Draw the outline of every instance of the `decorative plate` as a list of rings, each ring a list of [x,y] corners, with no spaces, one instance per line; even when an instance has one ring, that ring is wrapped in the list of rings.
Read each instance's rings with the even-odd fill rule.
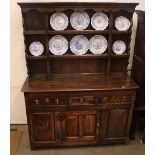
[[[83,30],[87,28],[90,22],[90,20],[89,15],[85,12],[76,12],[72,13],[72,14],[70,18],[70,22],[72,27],[77,30]]]
[[[55,30],[63,30],[67,28],[68,24],[68,18],[64,13],[58,12],[56,13],[54,13],[50,18],[50,23],[51,27]]]
[[[44,48],[43,44],[37,41],[33,42],[32,42],[29,47],[29,50],[31,54],[35,56],[39,56],[43,53],[44,49]]]
[[[108,24],[108,22],[109,20],[107,15],[101,12],[97,13],[95,13],[91,19],[91,24],[94,29],[99,30],[103,30],[107,28]]]
[[[118,17],[117,17],[115,21],[115,25],[116,29],[120,31],[124,31],[128,30],[130,26],[130,22],[126,17],[120,16]]]
[[[78,36],[75,36],[71,39],[70,44],[70,48],[73,53],[77,55],[82,55],[86,53],[88,51],[89,47],[89,41],[85,36],[81,35],[76,35]]]
[[[114,42],[112,48],[114,52],[114,53],[119,55],[125,52],[126,48],[126,46],[124,42],[120,40],[118,40]]]
[[[97,35],[93,36],[90,40],[90,48],[89,46],[90,51],[94,54],[101,54],[105,52],[107,48],[108,44],[107,45],[107,41],[105,37],[101,35]]]
[[[55,35],[57,36],[52,37],[49,42],[49,48],[50,52],[54,54],[55,55],[62,55],[67,51],[68,47],[68,42],[66,38],[60,35]]]

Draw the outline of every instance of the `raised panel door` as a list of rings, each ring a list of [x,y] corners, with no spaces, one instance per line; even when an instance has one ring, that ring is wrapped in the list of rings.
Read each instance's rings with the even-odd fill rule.
[[[42,143],[46,143],[50,144],[51,143],[55,143],[56,141],[55,130],[54,115],[53,113],[32,113],[31,116],[31,126],[32,142],[37,144]]]
[[[61,122],[62,129],[60,135],[62,140],[62,144],[67,145],[83,145],[96,143],[97,141],[99,130],[99,126],[98,128],[96,124],[98,121],[97,111],[73,111],[71,112],[57,113],[58,117]]]
[[[101,143],[117,143],[125,142],[127,136],[126,134],[128,122],[128,119],[129,109],[125,109],[125,108],[123,109],[105,109],[101,110],[101,120],[100,135],[99,139]]]
[[[126,130],[127,126],[128,114],[128,109],[111,109],[113,110],[109,110],[108,116],[107,127],[107,138],[125,137]]]

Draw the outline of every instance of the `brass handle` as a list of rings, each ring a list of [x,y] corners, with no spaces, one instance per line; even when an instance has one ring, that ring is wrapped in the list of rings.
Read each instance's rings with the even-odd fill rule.
[[[104,102],[107,102],[107,97],[104,97]]]
[[[48,98],[46,98],[45,101],[47,103],[49,103],[50,99]]]
[[[100,127],[100,123],[98,121],[96,125],[97,125],[97,129],[98,128]]]
[[[83,102],[83,98],[80,98],[80,102],[82,103]]]
[[[123,99],[127,99],[128,97],[127,96],[123,96]]]
[[[55,100],[56,104],[59,104],[59,99],[57,99]]]
[[[39,104],[39,100],[37,98],[35,101],[36,104]]]

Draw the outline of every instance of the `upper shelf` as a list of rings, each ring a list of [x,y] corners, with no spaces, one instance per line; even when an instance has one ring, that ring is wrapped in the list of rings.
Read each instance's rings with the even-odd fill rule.
[[[70,30],[58,31],[54,31],[50,30],[52,31],[48,31],[48,34],[105,34],[109,33],[109,30]]]
[[[50,30],[47,32],[44,30],[37,30],[29,31],[25,30],[24,33],[24,35],[37,35],[52,34],[56,34],[54,35],[61,34],[76,34],[74,35],[79,34],[107,34],[111,31],[109,30],[68,30],[58,31]],[[132,32],[131,30],[125,31],[112,30],[112,32],[111,30],[112,34],[131,34]]]

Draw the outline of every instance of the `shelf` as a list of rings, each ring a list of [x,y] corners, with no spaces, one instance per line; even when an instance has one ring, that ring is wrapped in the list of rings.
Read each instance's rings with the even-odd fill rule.
[[[48,34],[108,34],[109,32],[109,30],[97,30],[91,29],[93,30],[68,30],[58,31],[50,30],[49,29]],[[44,34],[46,34],[46,31],[42,30],[38,30],[40,31],[24,31],[24,35],[32,35],[39,34],[37,35],[41,34],[39,35]],[[130,34],[132,33],[131,30],[127,31],[124,31],[112,30],[112,34]]]
[[[88,58],[95,58],[93,59],[100,58],[107,58],[108,56],[108,54],[97,54],[99,55],[92,54],[78,55],[68,54],[64,54],[66,55],[50,55],[49,58],[65,59],[72,59],[85,58],[83,59]],[[46,59],[49,57],[45,56],[32,56],[26,55],[26,58],[29,59]],[[114,58],[128,58],[129,56],[128,54],[124,54],[118,55],[114,54],[110,54],[111,57]]]
[[[108,54],[98,54],[100,55],[91,54],[77,55],[69,54],[65,54],[67,55],[59,55],[61,56],[55,55],[50,55],[49,58],[64,59],[78,59],[81,58],[79,59],[85,58],[83,59],[87,58],[92,58],[93,59],[100,58],[98,59],[103,58],[107,58],[108,56]]]
[[[112,34],[131,34],[132,33],[131,30],[125,31],[112,30]]]
[[[37,60],[42,59],[47,59],[48,57],[44,55],[40,56],[32,56],[26,55],[26,57],[25,55],[26,59],[32,60],[37,59],[35,60],[39,59]]]
[[[114,53],[112,53],[109,55],[113,58],[128,58],[129,56],[130,55],[126,53],[124,54],[118,55]]]
[[[40,31],[24,31],[24,35],[39,35],[46,34],[46,31],[42,30]]]
[[[101,34],[99,35],[104,34],[108,34],[109,32],[109,30],[70,30],[58,31],[54,31],[50,30],[49,32],[48,30],[48,34]]]

